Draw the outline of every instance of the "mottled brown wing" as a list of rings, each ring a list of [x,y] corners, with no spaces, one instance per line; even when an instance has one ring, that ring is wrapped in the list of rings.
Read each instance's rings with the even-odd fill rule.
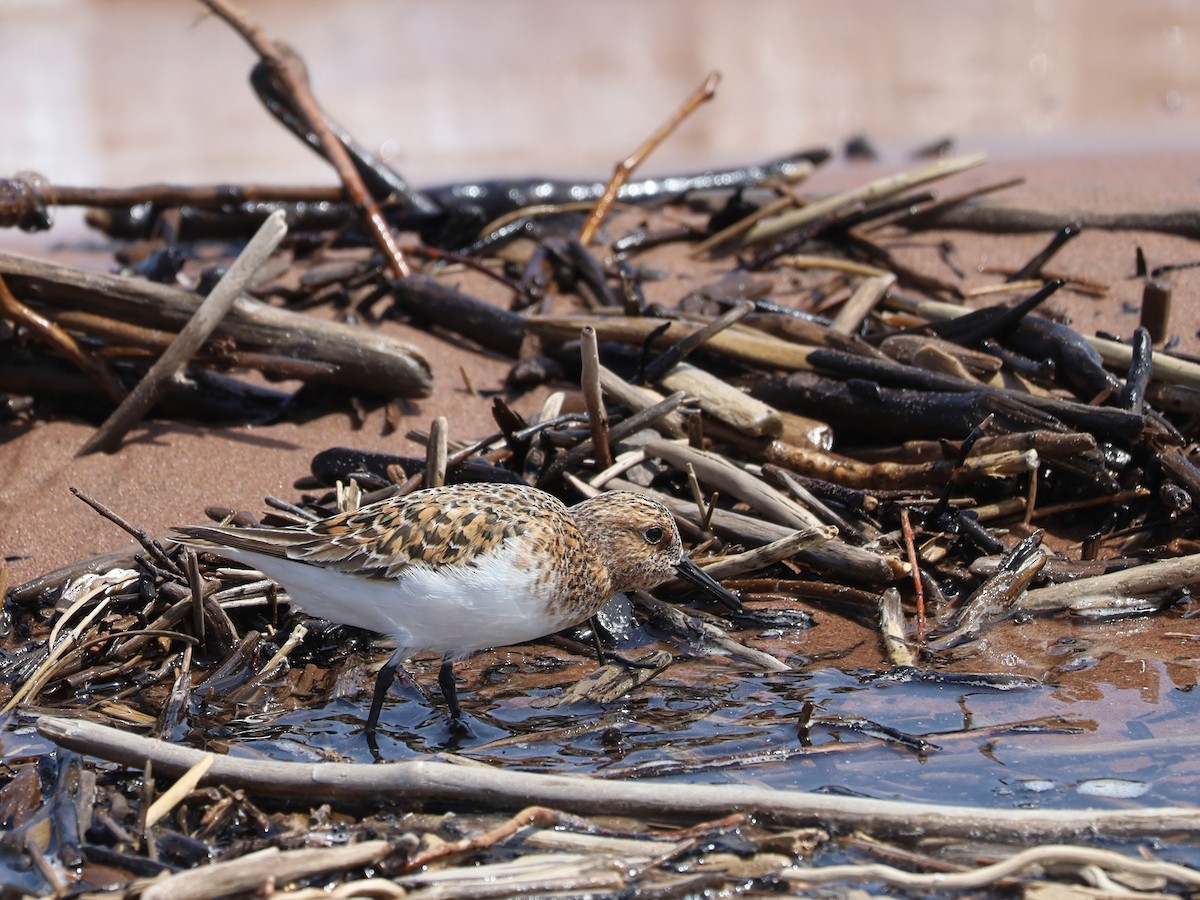
[[[466,484],[425,490],[375,503],[356,511],[339,514],[304,527],[227,529],[210,527],[178,528],[179,533],[229,547],[283,557],[369,577],[394,578],[407,566],[423,564],[433,567],[467,564],[498,549],[507,539],[524,535],[531,528],[558,528],[560,519],[570,520],[563,503],[538,489],[516,485]]]
[[[327,519],[308,527],[309,540],[292,545],[287,553],[291,558],[346,571],[361,572],[392,578],[407,566],[421,563],[434,567],[468,564],[474,559],[494,552],[506,539],[524,534],[526,523],[492,504],[470,497],[445,497],[434,503],[414,501],[411,496],[399,499],[409,502],[387,502]]]

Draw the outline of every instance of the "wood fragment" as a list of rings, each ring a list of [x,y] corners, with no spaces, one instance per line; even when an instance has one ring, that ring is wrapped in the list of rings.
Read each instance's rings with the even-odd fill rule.
[[[848,335],[855,333],[866,318],[896,282],[896,274],[888,272],[865,279],[841,308],[830,326],[833,331]]]
[[[284,85],[309,128],[319,136],[322,153],[335,169],[350,199],[361,209],[367,228],[384,254],[397,278],[407,277],[412,271],[396,243],[390,227],[355,167],[345,147],[333,132],[328,121],[313,97],[305,65],[297,53],[285,44],[270,39],[262,28],[250,20],[246,13],[223,0],[199,0],[235,29],[267,65],[272,75]]]
[[[1147,563],[1143,565],[1069,582],[1029,589],[1017,602],[1018,608],[1027,612],[1082,608],[1087,605],[1113,601],[1200,583],[1200,555],[1191,555]]]
[[[808,369],[811,349],[755,331],[734,327],[714,336],[707,342],[706,349],[734,360],[771,369]],[[618,341],[641,346],[663,324],[661,320],[615,316],[565,316],[532,316],[527,321],[527,327],[531,333],[554,340],[565,341],[574,339],[585,325],[593,325],[600,341]],[[653,339],[654,346],[661,346],[699,329],[701,325],[682,322],[672,322],[668,331]]]
[[[772,239],[786,232],[815,221],[824,216],[836,213],[859,203],[872,203],[904,192],[924,184],[982,165],[986,160],[986,154],[974,153],[936,161],[909,171],[883,177],[864,185],[837,193],[814,201],[802,208],[759,223],[744,236],[743,243],[750,244]]]
[[[313,382],[337,385],[376,395],[384,384],[390,397],[427,397],[432,387],[432,372],[426,359],[415,347],[381,334],[285,310],[243,296],[237,298],[213,338],[229,338],[240,346],[265,349],[273,355],[326,363],[310,377]],[[19,287],[29,304],[64,309],[84,309],[139,325],[177,330],[191,320],[202,299],[189,292],[139,279],[97,272],[89,272],[0,250],[0,274],[15,288]]]
[[[609,428],[608,415],[603,401],[598,348],[595,328],[586,325],[580,332],[581,374],[581,387],[591,432],[597,467],[602,470],[612,467],[613,455],[609,440]]]
[[[765,483],[739,468],[719,454],[694,448],[681,443],[658,440],[647,443],[644,448],[647,453],[665,460],[684,472],[689,464],[693,466],[699,478],[724,492],[738,497],[762,513],[773,522],[796,529],[817,529],[823,524],[802,506]]]
[[[682,362],[663,375],[657,383],[671,391],[681,391],[694,400],[706,414],[752,437],[779,437],[783,430],[783,421],[778,411],[766,403],[750,396],[708,371]]]
[[[287,226],[282,211],[271,214],[201,304],[167,350],[163,353],[133,390],[80,449],[77,455],[82,456],[98,451],[114,452],[127,432],[138,423],[153,406],[171,381],[176,378],[195,353],[219,325],[243,290],[286,236]]]
[[[219,783],[262,796],[374,804],[382,796],[432,802],[462,801],[495,807],[524,808],[531,803],[588,815],[637,815],[674,821],[716,817],[734,811],[769,811],[776,820],[794,825],[819,824],[831,828],[856,828],[884,834],[959,835],[968,830],[979,840],[1051,840],[1092,835],[1098,830],[1111,836],[1156,834],[1185,836],[1200,828],[1200,809],[1184,805],[1156,808],[1096,809],[1006,809],[920,803],[763,788],[751,785],[656,783],[613,781],[559,774],[546,775],[480,766],[467,767],[427,760],[403,761],[384,766],[340,763],[296,763],[218,756],[203,783]],[[37,723],[38,732],[59,745],[136,768],[151,759],[162,774],[176,778],[203,756],[202,751],[154,740],[87,721],[42,716]]]
[[[438,487],[444,485],[447,473],[448,459],[448,434],[449,426],[447,418],[443,416],[438,416],[432,421],[427,449],[427,456],[424,474],[424,487],[429,488]]]
[[[621,188],[635,170],[694,110],[714,96],[721,75],[714,71],[709,74],[704,81],[684,102],[663,125],[629,156],[617,164],[609,184],[597,202],[580,233],[578,241],[585,246],[589,245],[618,195]]]
[[[390,292],[397,309],[414,318],[462,336],[489,350],[514,358],[519,355],[525,334],[524,319],[518,314],[500,308],[440,282],[424,274],[416,273],[409,277],[392,282]]]
[[[210,900],[217,897],[253,892],[269,887],[282,886],[298,880],[326,873],[358,868],[379,861],[391,853],[391,844],[384,840],[369,840],[346,846],[284,850],[272,847],[246,854],[231,860],[198,866],[153,882],[143,888],[140,895],[143,900]]]
[[[603,665],[585,677],[569,684],[554,701],[553,706],[559,707],[581,702],[587,702],[605,705],[613,703],[647,682],[671,664],[672,656],[664,651],[655,651],[638,660],[638,668],[616,664]]]
[[[748,664],[766,671],[778,672],[791,670],[789,666],[767,653],[751,648],[732,638],[722,629],[693,615],[688,614],[678,607],[660,600],[647,593],[638,591],[633,594],[634,603],[649,612],[654,620],[671,628],[685,641],[689,650],[707,654],[708,650],[728,656],[740,664]]]
[[[886,655],[890,663],[895,666],[911,667],[916,665],[916,656],[907,638],[900,592],[891,586],[879,596],[879,618],[880,630]]]
[[[18,300],[9,289],[4,279],[0,277],[0,315],[17,325],[23,325],[31,330],[95,382],[114,403],[123,402],[127,392],[114,373],[101,361],[84,354],[70,335],[44,316],[40,315]]]

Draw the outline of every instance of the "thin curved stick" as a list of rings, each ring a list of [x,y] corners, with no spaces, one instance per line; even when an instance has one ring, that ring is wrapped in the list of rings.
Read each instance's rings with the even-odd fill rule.
[[[969,807],[841,796],[729,784],[688,784],[607,780],[559,774],[548,775],[422,760],[390,764],[300,763],[218,757],[203,781],[276,798],[301,798],[309,802],[346,801],[370,804],[385,796],[391,802],[464,802],[474,807],[521,808],[534,804],[586,815],[621,815],[673,820],[715,818],[734,812],[760,812],[784,823],[864,830],[879,834],[970,835],[976,840],[1054,840],[1103,834],[1109,837],[1194,834],[1200,827],[1200,807],[1188,806],[1166,808],[1055,810]],[[152,761],[156,775],[178,777],[205,756],[201,751],[135,735],[84,720],[43,717],[36,722],[40,735],[62,746],[138,769]]]
[[[985,887],[1031,866],[1061,865],[1092,866],[1114,872],[1162,878],[1184,885],[1200,885],[1200,871],[1181,865],[1163,861],[1142,859],[1106,849],[1063,845],[1046,845],[1029,848],[999,862],[964,872],[914,873],[885,864],[841,865],[784,868],[779,874],[785,881],[812,884],[851,881],[876,881],[908,889],[946,891]]]

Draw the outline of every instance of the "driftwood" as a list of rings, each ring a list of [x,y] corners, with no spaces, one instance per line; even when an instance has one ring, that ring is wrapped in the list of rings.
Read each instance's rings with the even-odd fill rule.
[[[701,409],[711,417],[751,436],[779,436],[783,430],[783,422],[778,412],[767,404],[745,394],[713,374],[689,364],[679,364],[665,374],[658,382],[669,391],[683,391],[696,400]]]
[[[241,292],[285,236],[287,232],[283,214],[279,211],[270,216],[211,292],[197,308],[196,313],[132,391],[79,451],[79,456],[98,450],[110,452],[116,449],[125,433],[151,409],[170,381],[178,375],[221,322]]]
[[[867,184],[827,197],[798,209],[758,223],[744,238],[744,243],[753,243],[765,241],[831,214],[839,212],[857,204],[876,202],[919,186],[980,165],[986,161],[986,155],[981,152],[937,161],[911,171],[885,176]]]
[[[959,835],[968,833],[979,840],[1051,840],[1102,833],[1114,838],[1126,835],[1187,835],[1200,829],[1200,809],[1185,806],[1153,809],[1065,810],[985,808],[916,803],[761,788],[747,785],[698,785],[612,781],[564,775],[548,775],[427,761],[402,762],[384,766],[337,763],[289,763],[218,756],[202,782],[242,789],[263,796],[319,802],[374,804],[383,796],[392,802],[465,802],[509,809],[535,803],[582,814],[639,816],[677,821],[710,818],[736,812],[759,812],[793,825],[821,824],[827,827],[866,830],[876,834]],[[37,723],[39,733],[63,747],[128,766],[141,767],[150,759],[159,774],[178,778],[206,755],[201,751],[130,734],[91,722],[42,716]]]
[[[918,210],[910,215],[894,218],[894,224],[909,229],[959,229],[1009,234],[1058,230],[1064,222],[1080,222],[1084,227],[1096,229],[1154,231],[1173,234],[1200,240],[1200,218],[1195,209],[1157,210],[1127,210],[1118,212],[1088,211],[1076,209],[1053,209],[1037,210],[991,201],[972,201],[928,210]]]
[[[213,337],[231,339],[241,347],[323,364],[325,368],[312,372],[310,381],[332,384],[367,393],[401,397],[421,397],[429,395],[433,383],[429,364],[415,347],[380,334],[279,309],[244,296],[237,299]],[[14,292],[28,304],[47,310],[84,310],[134,324],[178,331],[192,318],[204,298],[185,291],[136,278],[84,271],[0,250],[0,271]]]
[[[740,362],[772,369],[778,368],[788,370],[809,368],[808,359],[812,349],[755,331],[735,326],[711,337],[705,345],[705,350]],[[561,341],[576,339],[581,328],[589,324],[596,329],[599,340],[623,342],[640,346],[665,323],[660,320],[642,317],[565,315],[561,316],[532,316],[526,321],[529,332],[544,338]],[[700,330],[704,325],[674,320],[666,332],[655,337],[652,344],[656,347],[665,347],[684,336]]]

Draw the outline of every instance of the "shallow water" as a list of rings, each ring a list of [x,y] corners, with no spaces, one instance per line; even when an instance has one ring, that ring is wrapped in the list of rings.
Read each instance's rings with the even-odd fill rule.
[[[975,655],[944,668],[923,667],[920,673],[887,667],[864,628],[816,610],[817,628],[769,641],[754,640],[750,630],[737,637],[796,664],[794,671],[769,673],[738,668],[722,657],[687,658],[681,647],[659,643],[675,653],[677,662],[615,703],[558,705],[562,687],[594,671],[593,661],[539,645],[487,652],[457,666],[459,690],[473,734],[453,736],[429,659],[412,665],[417,682],[395,687],[382,716],[378,750],[388,761],[447,751],[486,763],[538,771],[720,783],[753,783],[780,789],[846,792],[880,798],[1004,807],[1072,808],[1200,804],[1200,765],[1195,761],[1196,671],[1190,623],[1181,609],[1137,620],[1093,624],[1061,617],[993,626]],[[232,750],[282,760],[339,759],[369,763],[373,758],[362,732],[372,680],[363,670],[359,694],[309,708],[268,711],[196,730],[188,743],[215,742]],[[655,645],[640,627],[621,649],[636,658]],[[831,647],[849,648],[854,660],[806,661],[800,653],[827,656]]]

